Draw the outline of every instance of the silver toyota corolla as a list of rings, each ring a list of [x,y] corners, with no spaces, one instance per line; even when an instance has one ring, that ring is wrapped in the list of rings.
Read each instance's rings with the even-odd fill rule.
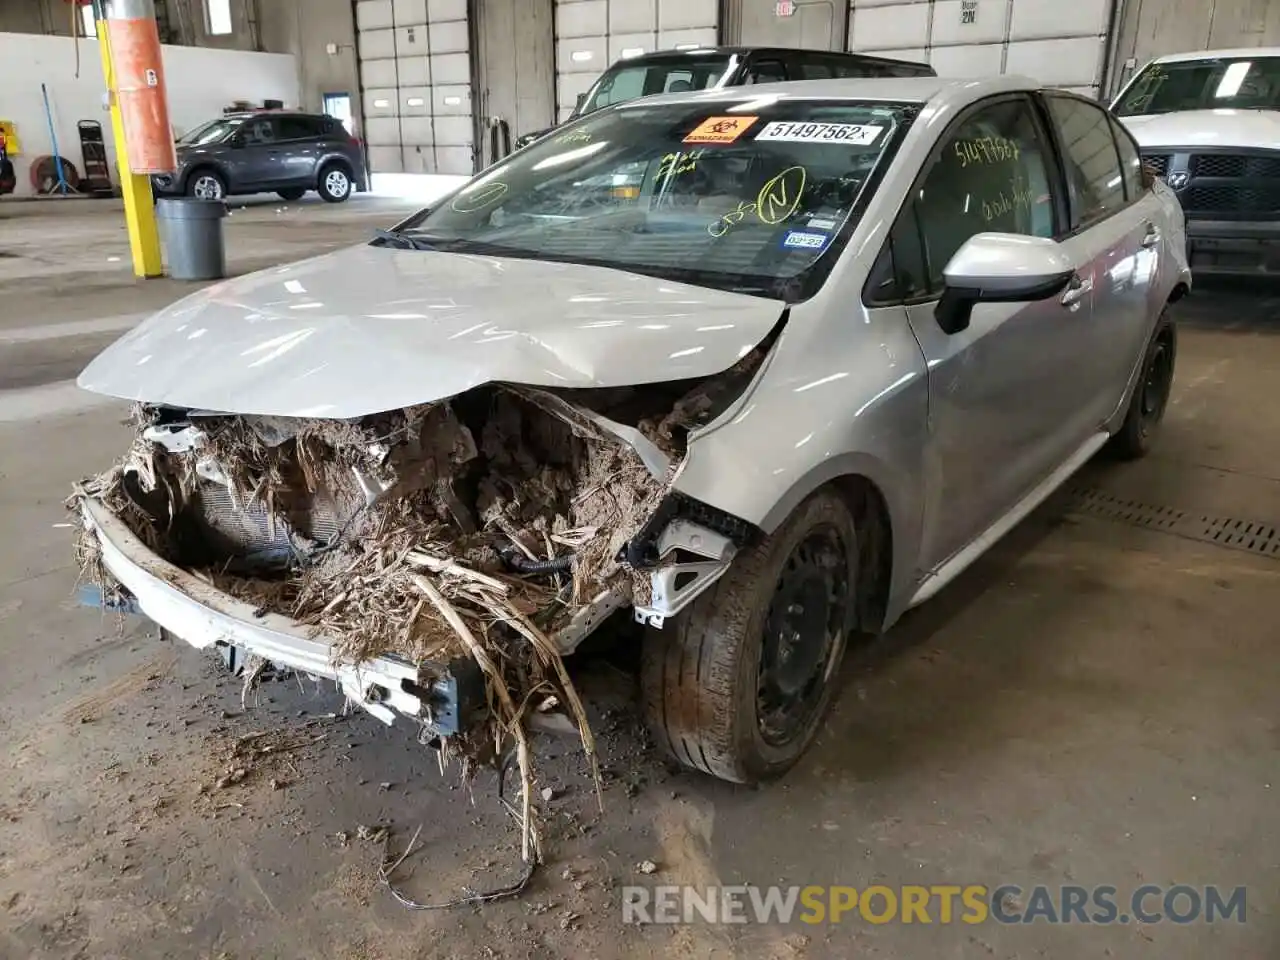
[[[140,402],[137,442],[129,460],[81,489],[79,505],[112,594],[198,647],[218,645],[337,682],[352,700],[388,722],[403,715],[444,737],[465,727],[462,684],[432,658],[422,597],[450,593],[462,619],[492,641],[494,621],[536,623],[567,654],[611,612],[626,607],[644,624],[643,701],[658,741],[683,763],[735,782],[777,776],[798,758],[817,731],[848,636],[882,630],[947,584],[1105,445],[1130,458],[1147,451],[1169,395],[1177,341],[1167,307],[1189,290],[1183,220],[1174,194],[1144,171],[1133,138],[1096,102],[1007,76],[988,80],[850,80],[753,87],[644,99],[590,115],[502,163],[367,244],[206,288],[163,311],[104,352],[79,378],[83,388]],[[418,529],[432,549],[390,550]],[[373,611],[403,610],[381,629]]]

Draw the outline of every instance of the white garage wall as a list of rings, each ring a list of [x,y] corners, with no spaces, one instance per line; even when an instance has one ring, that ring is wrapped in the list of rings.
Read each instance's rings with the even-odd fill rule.
[[[466,0],[356,0],[356,24],[364,122],[363,135],[367,145],[370,169],[379,173],[423,173],[470,174],[473,169],[472,73]]]
[[[59,152],[84,173],[76,123],[81,120],[95,120],[102,124],[113,180],[118,183],[109,111],[105,108],[105,89],[97,40],[81,40],[79,79],[75,74],[75,48],[71,38],[28,34],[0,33],[0,118],[16,123],[22,153],[13,159],[18,180],[16,194],[31,194],[29,169],[32,158],[53,153],[39,84],[47,85]],[[223,107],[240,100],[258,104],[267,99],[279,99],[288,106],[298,105],[299,87],[295,58],[291,55],[166,45],[162,49],[171,122],[178,134],[221,114]]]
[[[1115,0],[851,0],[849,50],[929,61],[941,76],[961,77],[1008,73],[1027,75],[1047,84],[1095,96],[1102,76],[1106,46],[1106,36]]]
[[[574,108],[578,94],[586,92],[607,67],[630,51],[647,52],[689,44],[707,46],[717,43],[718,0],[556,0],[556,65],[558,118],[563,121]]]

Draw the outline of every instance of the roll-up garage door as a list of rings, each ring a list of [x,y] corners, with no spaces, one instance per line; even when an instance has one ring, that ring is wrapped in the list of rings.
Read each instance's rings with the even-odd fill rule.
[[[711,46],[717,43],[718,0],[556,0],[556,46],[557,110],[559,119],[564,120],[574,108],[578,95],[587,91],[599,75],[616,60],[644,52],[688,46]]]
[[[722,25],[722,36],[726,44],[753,46],[772,46],[792,48],[843,51],[846,41],[848,7],[843,0],[790,0],[780,3],[775,0],[730,0],[723,7],[725,20]]]
[[[849,33],[849,50],[930,62],[942,77],[965,77],[1009,73],[1029,76],[1049,85],[1071,89],[1089,95],[1096,95],[1103,74],[1107,36],[1115,0],[856,0],[852,0]]]
[[[471,64],[466,0],[356,0],[356,20],[365,138],[372,172],[470,174],[474,168],[471,108]]]

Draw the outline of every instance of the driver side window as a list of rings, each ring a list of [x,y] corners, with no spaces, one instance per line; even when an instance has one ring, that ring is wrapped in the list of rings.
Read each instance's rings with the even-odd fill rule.
[[[1055,235],[1055,208],[1051,175],[1052,155],[1028,99],[1006,100],[978,110],[949,130],[903,208],[893,228],[888,243],[894,265],[892,283],[872,277],[875,300],[916,300],[939,296],[943,288],[943,270],[967,239],[982,232],[999,232],[1051,238]]]
[[[271,143],[275,140],[275,136],[272,125],[272,121],[268,119],[259,119],[242,126],[241,130],[248,145]]]

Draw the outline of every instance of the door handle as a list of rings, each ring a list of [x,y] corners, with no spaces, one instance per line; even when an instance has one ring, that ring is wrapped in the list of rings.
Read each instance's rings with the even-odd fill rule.
[[[1060,300],[1062,305],[1074,311],[1078,309],[1080,301],[1084,299],[1093,289],[1093,280],[1089,278],[1081,278],[1077,275],[1073,277],[1067,289],[1063,294]]]
[[[1159,245],[1162,237],[1161,231],[1153,224],[1147,224],[1146,232],[1141,242],[1141,246],[1145,249],[1151,249]]]

